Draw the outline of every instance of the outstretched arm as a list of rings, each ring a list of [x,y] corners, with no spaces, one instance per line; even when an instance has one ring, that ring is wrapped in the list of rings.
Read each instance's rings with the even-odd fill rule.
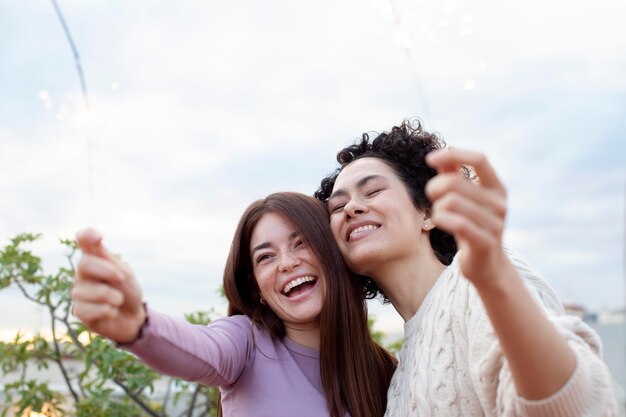
[[[433,203],[432,220],[434,224],[454,235],[459,248],[457,255],[462,274],[473,283],[482,300],[508,362],[518,394],[529,400],[545,399],[560,390],[572,375],[576,366],[576,356],[565,340],[550,322],[532,297],[518,273],[507,257],[502,246],[502,236],[505,222],[506,206],[506,191],[484,155],[466,150],[453,148],[428,154],[427,162],[440,173],[427,184],[427,194]],[[461,167],[469,165],[474,168],[479,180],[475,182],[468,181],[460,171]]]
[[[239,316],[214,321],[210,326],[194,325],[143,307],[141,290],[131,270],[122,262],[106,250],[102,243],[102,238],[94,229],[85,229],[77,234],[77,241],[84,255],[77,266],[72,298],[75,316],[94,332],[122,344],[124,348],[132,352],[158,372],[209,385],[228,385],[237,380],[251,351],[251,323],[247,317]],[[143,328],[142,336],[138,339],[139,331]],[[150,321],[145,320],[149,312]]]

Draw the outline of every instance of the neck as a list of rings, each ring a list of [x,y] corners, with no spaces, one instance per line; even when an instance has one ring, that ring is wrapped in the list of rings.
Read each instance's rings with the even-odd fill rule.
[[[287,337],[300,345],[307,347],[318,349],[320,348],[320,333],[319,322],[315,325],[309,326],[297,326],[285,323],[285,329]]]
[[[427,246],[422,246],[422,250],[418,253],[393,260],[382,264],[368,275],[376,282],[405,321],[414,316],[437,279],[446,267],[436,256],[428,241]]]

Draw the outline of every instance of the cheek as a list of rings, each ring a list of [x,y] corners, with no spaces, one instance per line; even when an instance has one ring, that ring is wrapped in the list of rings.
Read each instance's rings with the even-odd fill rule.
[[[269,289],[270,289],[272,284],[270,279],[266,276],[267,274],[264,275],[262,271],[255,271],[255,277],[257,285],[259,289],[262,293],[267,293]]]
[[[340,235],[341,223],[341,219],[336,218],[336,215],[335,218],[331,217],[330,225],[332,234],[336,242],[339,243],[341,242]]]
[[[324,280],[322,283],[322,289],[321,293],[322,295],[322,299],[325,299],[326,297],[328,287],[328,283],[326,279],[324,279]]]

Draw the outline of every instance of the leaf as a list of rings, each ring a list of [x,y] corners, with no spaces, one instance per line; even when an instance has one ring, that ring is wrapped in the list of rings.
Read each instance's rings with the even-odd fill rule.
[[[187,321],[193,324],[205,325],[209,324],[212,320],[212,316],[216,315],[214,309],[204,311],[198,311],[190,313],[185,314],[184,316]]]
[[[2,374],[15,373],[19,375],[17,380],[3,387],[3,402],[0,406],[0,417],[5,417],[8,413],[29,411],[38,412],[53,412],[60,416],[91,417],[141,417],[150,414],[137,405],[141,403],[154,412],[150,415],[160,415],[167,417],[163,410],[167,410],[169,402],[164,406],[159,401],[149,400],[154,394],[154,385],[162,376],[150,369],[131,354],[116,348],[115,344],[92,333],[82,324],[72,320],[68,313],[71,303],[70,295],[74,279],[74,257],[77,253],[76,241],[69,239],[60,239],[60,243],[68,252],[67,256],[68,264],[52,272],[44,271],[41,258],[29,250],[28,245],[40,238],[40,234],[24,233],[15,237],[0,250],[0,291],[11,286],[17,286],[24,296],[35,303],[45,306],[49,316],[49,323],[55,323],[55,339],[51,340],[38,334],[29,339],[18,332],[10,342],[0,342],[0,370]],[[203,416],[213,415],[215,410],[213,405],[217,389],[208,387],[198,388],[197,384],[175,380],[174,385],[179,387],[172,396],[174,401],[192,398],[191,393],[197,390],[196,413],[200,412],[206,406]],[[62,365],[68,379],[65,396],[49,387],[48,382],[26,379],[27,370],[33,367],[40,369],[56,368]],[[215,314],[213,310],[190,313],[187,317],[190,322],[202,325],[207,325]],[[78,402],[70,401],[72,388],[78,398]],[[68,359],[79,362],[68,366]]]

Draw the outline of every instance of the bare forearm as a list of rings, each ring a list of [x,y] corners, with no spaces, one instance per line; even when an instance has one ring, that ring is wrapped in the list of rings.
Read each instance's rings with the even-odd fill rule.
[[[534,300],[513,266],[507,262],[499,280],[477,288],[508,362],[519,395],[529,400],[538,400],[546,398],[561,389],[571,376],[576,366],[575,354],[564,339],[550,322]]]

